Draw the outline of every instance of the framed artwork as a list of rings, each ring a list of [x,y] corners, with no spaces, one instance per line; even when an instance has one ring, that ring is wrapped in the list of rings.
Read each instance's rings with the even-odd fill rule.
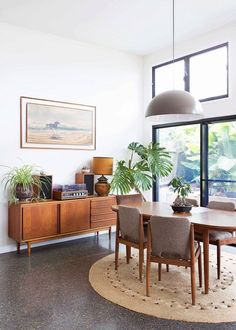
[[[58,149],[70,149],[93,150],[96,148],[96,126],[96,107],[92,106],[63,102],[32,98],[30,97],[21,97],[21,148],[35,148]]]

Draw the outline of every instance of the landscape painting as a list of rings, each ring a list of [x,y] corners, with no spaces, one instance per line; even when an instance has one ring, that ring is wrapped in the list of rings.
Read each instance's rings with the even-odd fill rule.
[[[35,99],[21,97],[21,146],[28,148],[56,148],[79,149],[87,149],[91,150],[95,149],[95,107],[70,103]]]

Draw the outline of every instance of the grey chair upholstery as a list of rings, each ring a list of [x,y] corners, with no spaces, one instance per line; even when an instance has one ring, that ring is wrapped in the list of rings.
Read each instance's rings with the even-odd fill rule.
[[[143,202],[143,198],[141,194],[130,194],[128,195],[116,195],[117,203],[117,205],[127,205],[135,203],[135,204],[139,204]]]
[[[229,211],[235,211],[235,204],[232,202],[227,202],[215,201],[211,201],[209,202],[207,207],[211,209],[215,209]]]
[[[236,238],[233,232],[221,231],[210,231],[209,234],[209,243],[217,246],[217,278],[220,279],[221,259],[221,245],[224,245],[236,243]],[[232,202],[210,201],[207,208],[214,209],[227,211],[231,211],[231,212],[235,211],[235,204]],[[201,233],[195,232],[195,239],[198,241],[203,241],[203,234]],[[222,216],[222,220],[223,222],[223,218]]]
[[[119,244],[123,244],[126,245],[126,259],[128,264],[131,256],[131,247],[139,249],[139,278],[142,282],[142,270],[144,258],[144,250],[147,246],[147,238],[145,233],[143,221],[143,217],[140,213],[138,209],[130,206],[120,205],[118,211],[116,231],[115,257],[115,267],[116,271],[118,268],[119,248]]]
[[[198,201],[195,199],[191,198],[187,198],[185,199],[186,201],[187,202],[193,206],[198,207],[199,205],[198,206]]]
[[[161,263],[187,267],[191,267],[191,280],[192,300],[192,304],[195,305],[195,294],[196,290],[195,285],[195,263],[198,259],[199,279],[199,285],[202,286],[202,275],[201,252],[200,244],[194,241],[194,229],[187,218],[167,217],[152,216],[148,225],[148,237],[147,256],[146,279],[146,294],[149,296],[151,262],[157,262],[158,266],[159,280],[161,280]]]
[[[139,241],[140,235],[139,231],[140,223],[139,224],[140,217],[140,213],[138,209],[137,208],[120,206],[119,209],[119,214],[120,230],[121,236],[123,239],[138,243]]]

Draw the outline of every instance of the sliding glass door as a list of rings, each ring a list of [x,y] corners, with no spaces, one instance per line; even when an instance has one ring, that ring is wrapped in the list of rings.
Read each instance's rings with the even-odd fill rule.
[[[211,119],[206,119],[197,122],[180,124],[174,124],[171,127],[166,125],[153,127],[153,133],[154,141],[157,141],[170,152],[174,168],[170,176],[162,179],[155,184],[154,195],[154,200],[173,202],[175,194],[169,190],[168,184],[173,177],[180,176],[190,183],[192,188],[192,193],[189,197],[197,199],[199,203],[205,207],[210,200],[231,200],[236,202],[236,116]]]
[[[212,123],[208,125],[208,192],[209,200],[224,200],[229,198],[236,201],[236,121],[232,121],[230,122]]]
[[[164,201],[173,202],[175,194],[168,189],[168,184],[173,177],[177,176],[181,176],[185,180],[191,184],[192,188],[192,197],[196,198],[200,201],[200,124],[193,124],[195,125],[190,125],[171,127],[162,128],[158,130],[158,139],[161,145],[166,147],[171,154],[172,162],[174,166],[173,170],[170,176],[165,178],[161,179],[159,183],[159,200]]]

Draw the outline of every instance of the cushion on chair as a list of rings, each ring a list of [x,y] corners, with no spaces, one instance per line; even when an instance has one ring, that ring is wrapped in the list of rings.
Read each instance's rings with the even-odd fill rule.
[[[210,231],[209,234],[209,240],[212,241],[223,240],[228,238],[232,238],[233,236],[234,235],[230,232],[218,231]],[[195,240],[197,240],[202,241],[203,239],[203,235],[204,234],[195,232]]]
[[[151,229],[152,245],[152,255],[162,257],[166,257],[178,259],[189,260],[190,258],[190,246],[189,242],[190,228],[190,221],[186,218],[170,218],[166,217],[152,216],[150,220]]]
[[[132,194],[128,195],[116,195],[117,203],[119,205],[128,205],[134,203],[141,204],[143,201],[142,195],[140,194]]]
[[[185,201],[193,206],[198,207],[199,205],[198,206],[198,201],[195,199],[190,198],[186,198]]]
[[[209,202],[207,207],[211,209],[215,209],[229,211],[235,211],[235,204],[232,202],[225,202],[215,201],[211,201]]]
[[[119,217],[121,236],[122,238],[130,241],[138,243],[139,241],[139,231],[140,213],[138,209],[134,207],[126,206],[119,206]]]

